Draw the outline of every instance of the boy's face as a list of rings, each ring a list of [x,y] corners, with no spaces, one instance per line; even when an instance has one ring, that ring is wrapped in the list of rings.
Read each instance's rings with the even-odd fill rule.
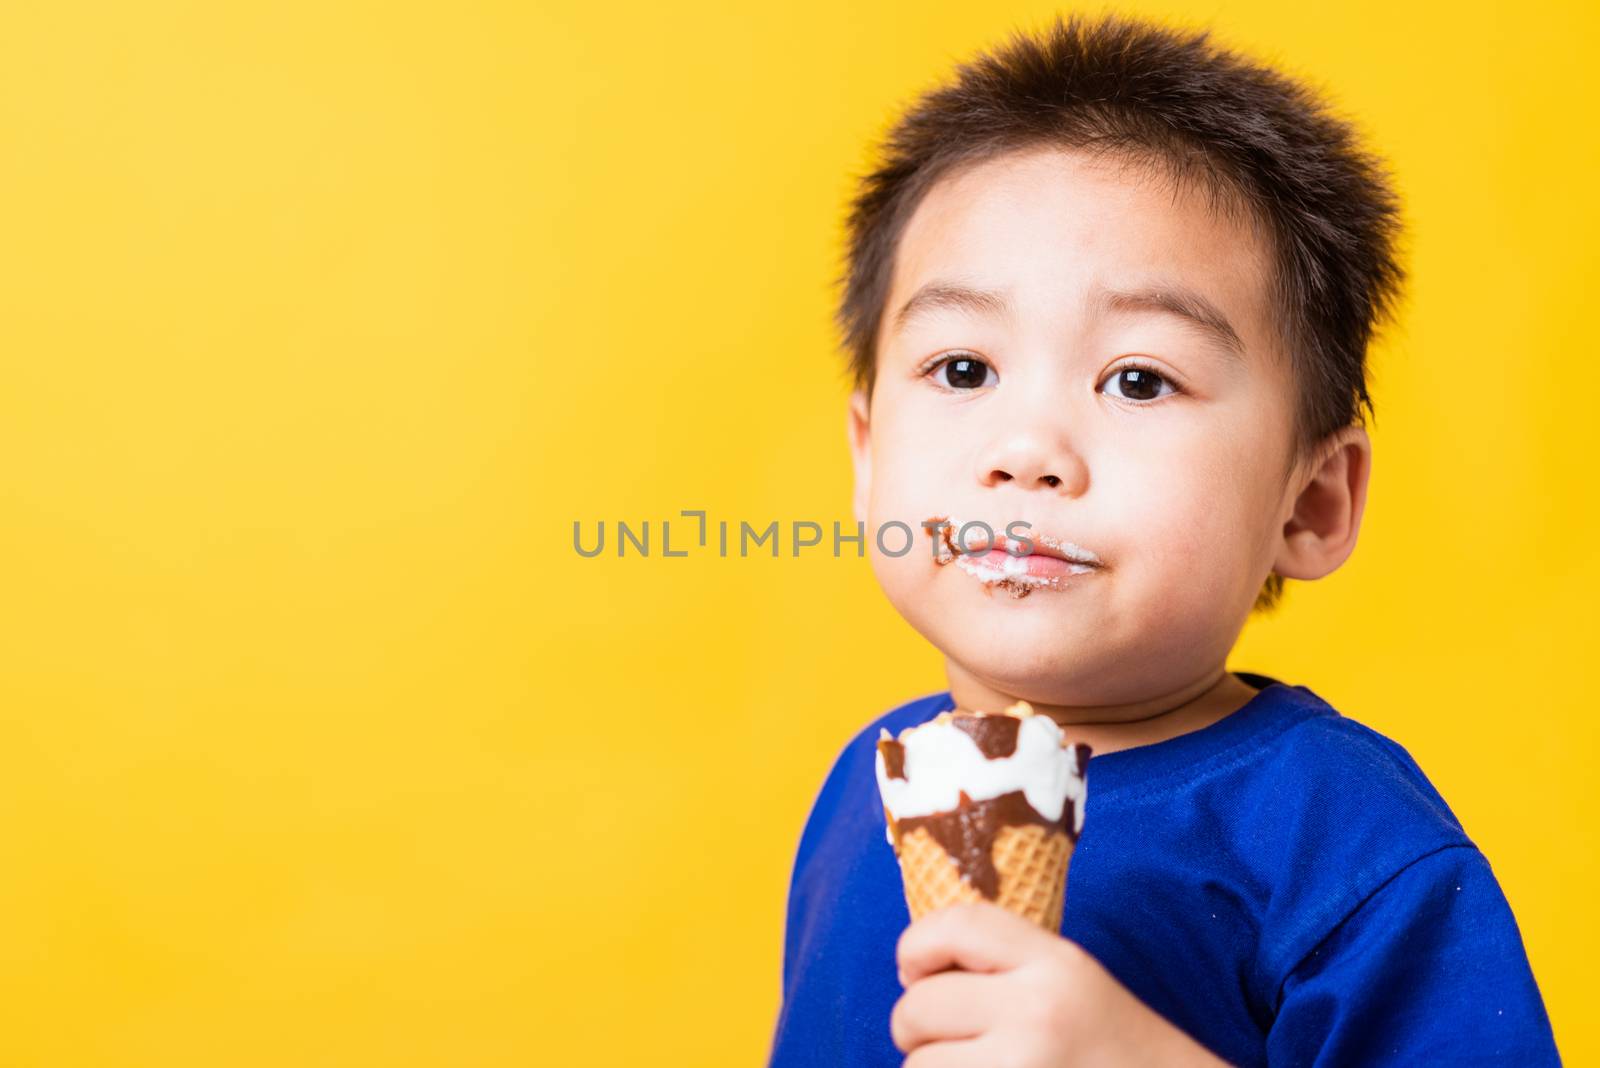
[[[919,205],[901,240],[880,336],[871,411],[859,393],[851,405],[857,517],[865,520],[874,573],[898,610],[964,672],[1000,692],[1051,704],[1104,705],[1174,692],[1222,666],[1280,549],[1297,488],[1290,474],[1293,383],[1273,326],[1267,249],[1247,224],[1212,212],[1203,192],[1177,193],[1164,181],[1076,154],[1039,150],[991,161],[940,182]],[[1079,575],[1057,560],[1032,565],[1055,587],[996,581],[1004,551],[940,565],[921,522],[934,517],[983,522],[998,533],[1022,520],[1031,539],[1049,536],[1093,552],[1101,565]],[[895,520],[916,532],[912,551],[896,558],[883,552],[873,532]],[[982,304],[948,295],[957,286],[1003,296]],[[901,322],[901,309],[921,291],[920,309]],[[892,528],[882,540],[894,552],[904,537]]]

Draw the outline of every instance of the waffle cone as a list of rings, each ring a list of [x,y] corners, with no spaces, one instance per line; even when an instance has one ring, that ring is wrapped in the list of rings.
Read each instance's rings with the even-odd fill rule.
[[[999,876],[998,905],[1053,932],[1059,932],[1062,919],[1067,869],[1074,844],[1063,831],[1034,824],[1001,827],[993,840],[992,859]],[[935,909],[952,903],[984,900],[983,895],[962,877],[955,861],[925,828],[919,827],[900,838],[899,859],[908,907],[913,921]]]

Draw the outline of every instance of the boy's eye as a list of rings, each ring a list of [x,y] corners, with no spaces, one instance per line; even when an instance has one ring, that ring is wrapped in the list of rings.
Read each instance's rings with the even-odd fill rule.
[[[982,360],[969,354],[958,354],[938,358],[923,374],[931,374],[937,385],[950,390],[969,391],[995,384],[997,377],[992,367]]]
[[[1117,384],[1117,391],[1112,395],[1135,401],[1152,401],[1179,391],[1169,380],[1152,368],[1138,364],[1127,364],[1116,370],[1105,382]],[[1161,392],[1164,385],[1168,392]]]

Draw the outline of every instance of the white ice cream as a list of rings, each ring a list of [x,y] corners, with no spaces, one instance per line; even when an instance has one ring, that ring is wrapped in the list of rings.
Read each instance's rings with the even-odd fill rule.
[[[956,557],[954,561],[958,568],[986,583],[996,583],[1008,580],[1030,586],[1051,587],[1060,585],[1059,576],[1038,576],[1029,574],[1025,556],[1015,556],[1007,554],[996,566],[985,557],[974,558],[964,555]],[[1069,574],[1086,574],[1095,570],[1091,566],[1075,563],[1067,563]]]
[[[1064,744],[1061,729],[1047,716],[1034,714],[1024,701],[1012,707],[1022,712],[1016,748],[1010,756],[992,759],[985,757],[972,737],[951,722],[947,715],[901,732],[899,739],[904,748],[904,779],[889,778],[882,752],[876,754],[876,775],[884,805],[895,820],[957,809],[961,792],[976,802],[1021,789],[1031,807],[1049,821],[1060,820],[1066,799],[1074,799],[1074,835],[1081,833],[1084,815],[1085,769],[1078,767],[1076,747]],[[885,730],[880,730],[880,739],[893,737]]]

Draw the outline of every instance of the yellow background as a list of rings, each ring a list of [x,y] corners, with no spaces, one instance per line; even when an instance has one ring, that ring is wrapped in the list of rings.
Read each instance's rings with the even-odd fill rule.
[[[1049,4],[464,4],[77,4],[9,5],[0,26],[0,242],[0,1062],[10,1066],[759,1064],[777,1007],[785,884],[802,819],[835,753],[854,730],[890,706],[944,686],[936,655],[888,608],[863,560],[660,558],[659,521],[693,507],[730,521],[849,520],[843,377],[829,322],[844,200],[885,122],[961,57],[1055,11]],[[1361,3],[1334,10],[1266,0],[1135,8],[1215,25],[1222,38],[1328,88],[1396,167],[1408,207],[1414,279],[1401,328],[1375,353],[1376,466],[1361,549],[1336,576],[1291,588],[1280,617],[1252,623],[1230,665],[1301,683],[1411,749],[1491,860],[1517,915],[1568,1061],[1600,1060],[1595,1014],[1596,728],[1593,293],[1596,282],[1594,15],[1571,6]],[[653,522],[652,558],[578,557],[572,523]]]

